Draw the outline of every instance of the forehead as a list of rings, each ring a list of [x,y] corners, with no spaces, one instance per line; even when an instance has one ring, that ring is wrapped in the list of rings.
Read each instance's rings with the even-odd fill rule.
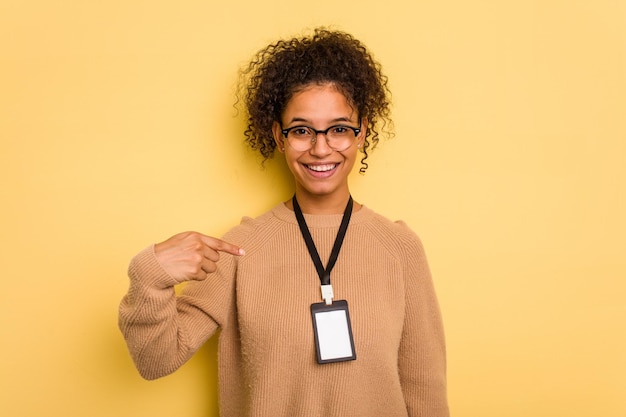
[[[295,92],[287,103],[283,112],[283,122],[288,123],[293,121],[326,122],[334,120],[351,120],[356,121],[356,111],[347,98],[338,88],[332,84],[312,84],[302,88]]]

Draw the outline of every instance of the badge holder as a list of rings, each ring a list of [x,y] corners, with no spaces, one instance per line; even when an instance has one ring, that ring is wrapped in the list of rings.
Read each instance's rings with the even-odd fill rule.
[[[356,360],[356,356],[349,314],[347,301],[343,300],[338,300],[327,306],[326,302],[311,304],[311,310],[317,356],[317,362],[320,364]]]
[[[326,268],[324,268],[295,195],[292,200],[295,214],[300,229],[308,250],[320,279],[323,303],[316,303],[311,305],[311,310],[317,357],[317,363],[322,364],[355,360],[356,356],[349,314],[347,301],[343,300],[333,302],[334,295],[330,280],[330,273],[336,262],[349,224],[353,207],[353,201],[351,195],[348,201],[343,216]]]

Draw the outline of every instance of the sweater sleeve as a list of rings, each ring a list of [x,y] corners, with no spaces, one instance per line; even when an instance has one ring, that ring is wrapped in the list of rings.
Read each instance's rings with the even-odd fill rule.
[[[405,226],[408,232],[403,246],[405,251],[405,284],[406,308],[403,332],[399,352],[399,366],[400,378],[409,416],[449,417],[446,382],[446,358],[444,334],[440,311],[424,249],[418,237]]]
[[[130,286],[119,307],[119,326],[125,339],[132,358],[140,374],[147,379],[155,379],[172,373],[186,362],[216,330],[227,315],[228,304],[223,297],[214,303],[201,301],[192,296],[186,295],[187,289],[199,286],[218,287],[214,291],[222,295],[228,292],[228,282],[233,280],[218,279],[217,273],[211,274],[203,282],[191,282],[187,284],[181,296],[176,295],[175,286],[177,282],[167,274],[159,264],[154,253],[154,244],[135,255],[130,264],[128,271]],[[232,260],[225,256],[218,264],[219,275],[228,275],[232,270]]]

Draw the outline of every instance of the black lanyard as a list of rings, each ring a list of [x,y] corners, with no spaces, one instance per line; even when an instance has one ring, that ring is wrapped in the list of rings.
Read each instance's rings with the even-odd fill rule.
[[[344,239],[351,216],[353,207],[353,200],[351,196],[350,197],[343,215],[342,221],[331,252],[326,269],[323,265],[305,220],[301,209],[298,203],[295,194],[292,200],[295,214],[301,231],[311,257],[318,273],[320,280],[322,286],[330,285],[330,273],[336,262]]]

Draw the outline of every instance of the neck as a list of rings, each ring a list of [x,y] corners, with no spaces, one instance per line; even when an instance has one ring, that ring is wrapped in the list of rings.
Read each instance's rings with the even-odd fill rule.
[[[320,215],[343,214],[346,208],[350,195],[349,191],[336,196],[324,196],[312,195],[296,190],[296,198],[303,213],[307,214]],[[293,210],[292,200],[290,199],[284,203],[289,209]],[[353,212],[360,209],[361,205],[354,201]]]

